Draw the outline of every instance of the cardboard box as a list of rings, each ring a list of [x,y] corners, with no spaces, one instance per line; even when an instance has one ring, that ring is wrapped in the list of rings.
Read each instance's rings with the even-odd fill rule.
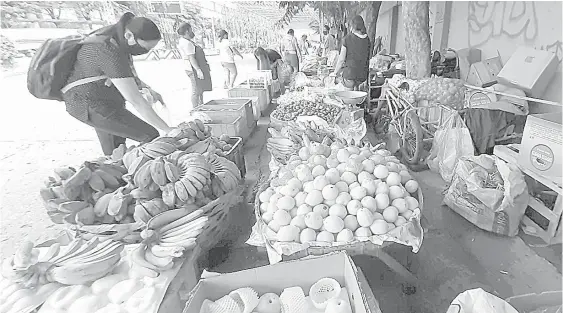
[[[491,92],[487,92],[476,90],[472,90],[469,95],[469,99],[468,99],[470,108],[471,107],[478,106],[485,106],[497,101],[498,101],[497,96],[497,95]],[[488,89],[491,87],[487,88]]]
[[[472,64],[466,81],[471,85],[479,87],[488,87],[488,85],[495,84],[497,81],[497,76],[502,68],[502,63],[499,57],[494,57],[483,61]]]
[[[563,139],[562,118],[561,112],[552,113],[528,115],[520,148],[518,160],[519,165],[547,178],[556,183],[561,183],[562,159],[562,143]]]
[[[525,91],[531,97],[541,98],[545,90],[549,84],[558,67],[559,62],[557,56],[552,52],[542,50],[538,50],[528,47],[519,47],[510,58],[498,75],[498,82],[519,88]]]
[[[284,262],[232,273],[225,274],[200,280],[193,290],[184,310],[183,313],[200,313],[201,305],[205,299],[215,301],[239,288],[252,287],[261,295],[265,293],[272,292],[280,295],[285,288],[300,286],[307,296],[312,285],[322,278],[329,277],[338,281],[340,285],[348,290],[350,302],[354,313],[381,313],[378,303],[375,299],[364,276],[356,267],[351,258],[344,252],[339,252],[317,257],[311,257],[299,260]]]
[[[459,65],[460,71],[460,78],[465,81],[466,81],[469,74],[470,68],[472,64],[476,63],[481,61],[482,55],[481,50],[473,48],[467,48],[456,51],[458,58]]]

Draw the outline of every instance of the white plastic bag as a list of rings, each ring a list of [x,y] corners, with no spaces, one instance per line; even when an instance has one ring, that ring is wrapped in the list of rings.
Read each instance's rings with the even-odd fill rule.
[[[453,300],[448,309],[447,313],[519,313],[509,303],[487,292],[480,288],[476,289],[468,290],[460,294]]]
[[[474,148],[470,132],[463,120],[457,112],[450,115],[446,121],[436,132],[434,136],[433,145],[429,156],[427,160],[428,165],[432,171],[439,172],[444,180],[449,183],[452,179],[455,167],[458,160],[462,157],[474,155]]]

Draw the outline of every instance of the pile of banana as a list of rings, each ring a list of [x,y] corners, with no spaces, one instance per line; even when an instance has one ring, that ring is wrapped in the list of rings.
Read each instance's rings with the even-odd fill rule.
[[[227,159],[222,157],[215,154],[208,154],[207,156],[209,164],[211,165],[211,171],[212,175],[211,184],[211,189],[213,194],[218,197],[223,195],[236,189],[240,185],[242,178],[241,173],[236,164]]]
[[[176,128],[169,132],[166,136],[178,140],[180,150],[185,150],[193,145],[210,137],[211,136],[210,127],[206,125],[199,119],[194,119],[196,120],[182,123]]]
[[[290,157],[297,154],[300,148],[300,146],[289,139],[284,137],[272,137],[267,139],[267,143],[266,146],[272,157],[276,159],[279,163],[286,164]]]
[[[55,169],[53,175],[49,177],[45,187],[40,189],[40,194],[49,215],[55,223],[62,223],[64,219],[73,221],[73,223],[80,223],[74,219],[77,213],[87,208],[91,211],[95,203],[104,195],[113,193],[120,187],[125,185],[122,176],[127,172],[126,168],[113,161],[104,158],[90,162],[86,162],[77,170],[71,167],[63,167]]]
[[[149,220],[145,229],[141,234],[144,240],[131,254],[132,271],[150,277],[156,277],[160,272],[168,270],[172,268],[174,263],[174,259],[182,256],[184,252],[193,249],[196,245],[197,238],[208,225],[209,217],[204,214],[204,211],[195,205],[188,205],[182,208],[165,212],[156,216]]]
[[[88,241],[78,238],[72,241],[62,252],[60,243],[53,243],[44,254],[39,257],[39,252],[32,242],[26,241],[19,247],[13,256],[3,261],[1,272],[3,277],[26,288],[34,287],[54,282],[67,285],[85,284],[105,276],[119,263],[124,246],[118,242],[109,240],[100,242],[96,237]]]

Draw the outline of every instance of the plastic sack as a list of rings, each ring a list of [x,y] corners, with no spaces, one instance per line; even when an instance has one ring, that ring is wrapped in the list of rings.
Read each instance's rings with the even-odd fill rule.
[[[518,234],[519,225],[527,207],[529,198],[527,187],[524,176],[517,165],[507,163],[495,156],[481,155],[480,156],[464,157],[460,159],[456,165],[452,182],[444,197],[444,203],[463,217],[481,229],[507,236],[514,236]]]
[[[454,170],[457,162],[461,157],[474,156],[474,148],[470,132],[463,120],[457,112],[454,112],[436,132],[434,137],[430,155],[427,160],[427,164],[432,171],[439,172],[444,180],[449,183],[452,179]]]
[[[453,300],[446,313],[520,313],[507,302],[487,292],[480,288],[476,289],[468,290],[460,294]]]

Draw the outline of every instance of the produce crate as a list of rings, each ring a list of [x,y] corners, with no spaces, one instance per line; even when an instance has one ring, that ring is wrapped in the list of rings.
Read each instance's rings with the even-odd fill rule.
[[[230,116],[225,116],[221,117],[212,118],[212,121],[205,124],[210,126],[211,130],[211,134],[216,137],[219,137],[224,134],[228,135],[230,137],[234,137],[239,136],[244,138],[244,133],[247,128],[246,123],[242,117]]]
[[[563,230],[563,189],[553,182],[545,177],[525,168],[519,166],[525,176],[529,192],[537,194],[543,201],[531,194],[527,208],[521,224],[523,230],[526,234],[540,238],[549,245],[561,243]],[[518,150],[510,146],[498,145],[494,147],[494,155],[507,162],[513,164],[518,164]]]
[[[253,117],[252,105],[252,101],[249,99],[243,99],[235,98],[233,99],[224,99],[212,100],[202,105],[195,108],[195,112],[196,111],[202,112],[206,114],[211,118],[220,117],[224,115],[242,116],[248,128],[252,130],[255,125],[255,121]]]
[[[243,178],[244,178],[246,173],[245,160],[243,150],[243,141],[241,137],[231,137],[228,143],[233,147],[225,155],[226,158],[236,164],[240,171]]]
[[[264,112],[268,109],[270,102],[269,89],[265,88],[257,89],[246,88],[243,84],[229,90],[228,93],[229,98],[241,98],[258,97],[258,106],[262,115],[262,116],[266,116]]]

